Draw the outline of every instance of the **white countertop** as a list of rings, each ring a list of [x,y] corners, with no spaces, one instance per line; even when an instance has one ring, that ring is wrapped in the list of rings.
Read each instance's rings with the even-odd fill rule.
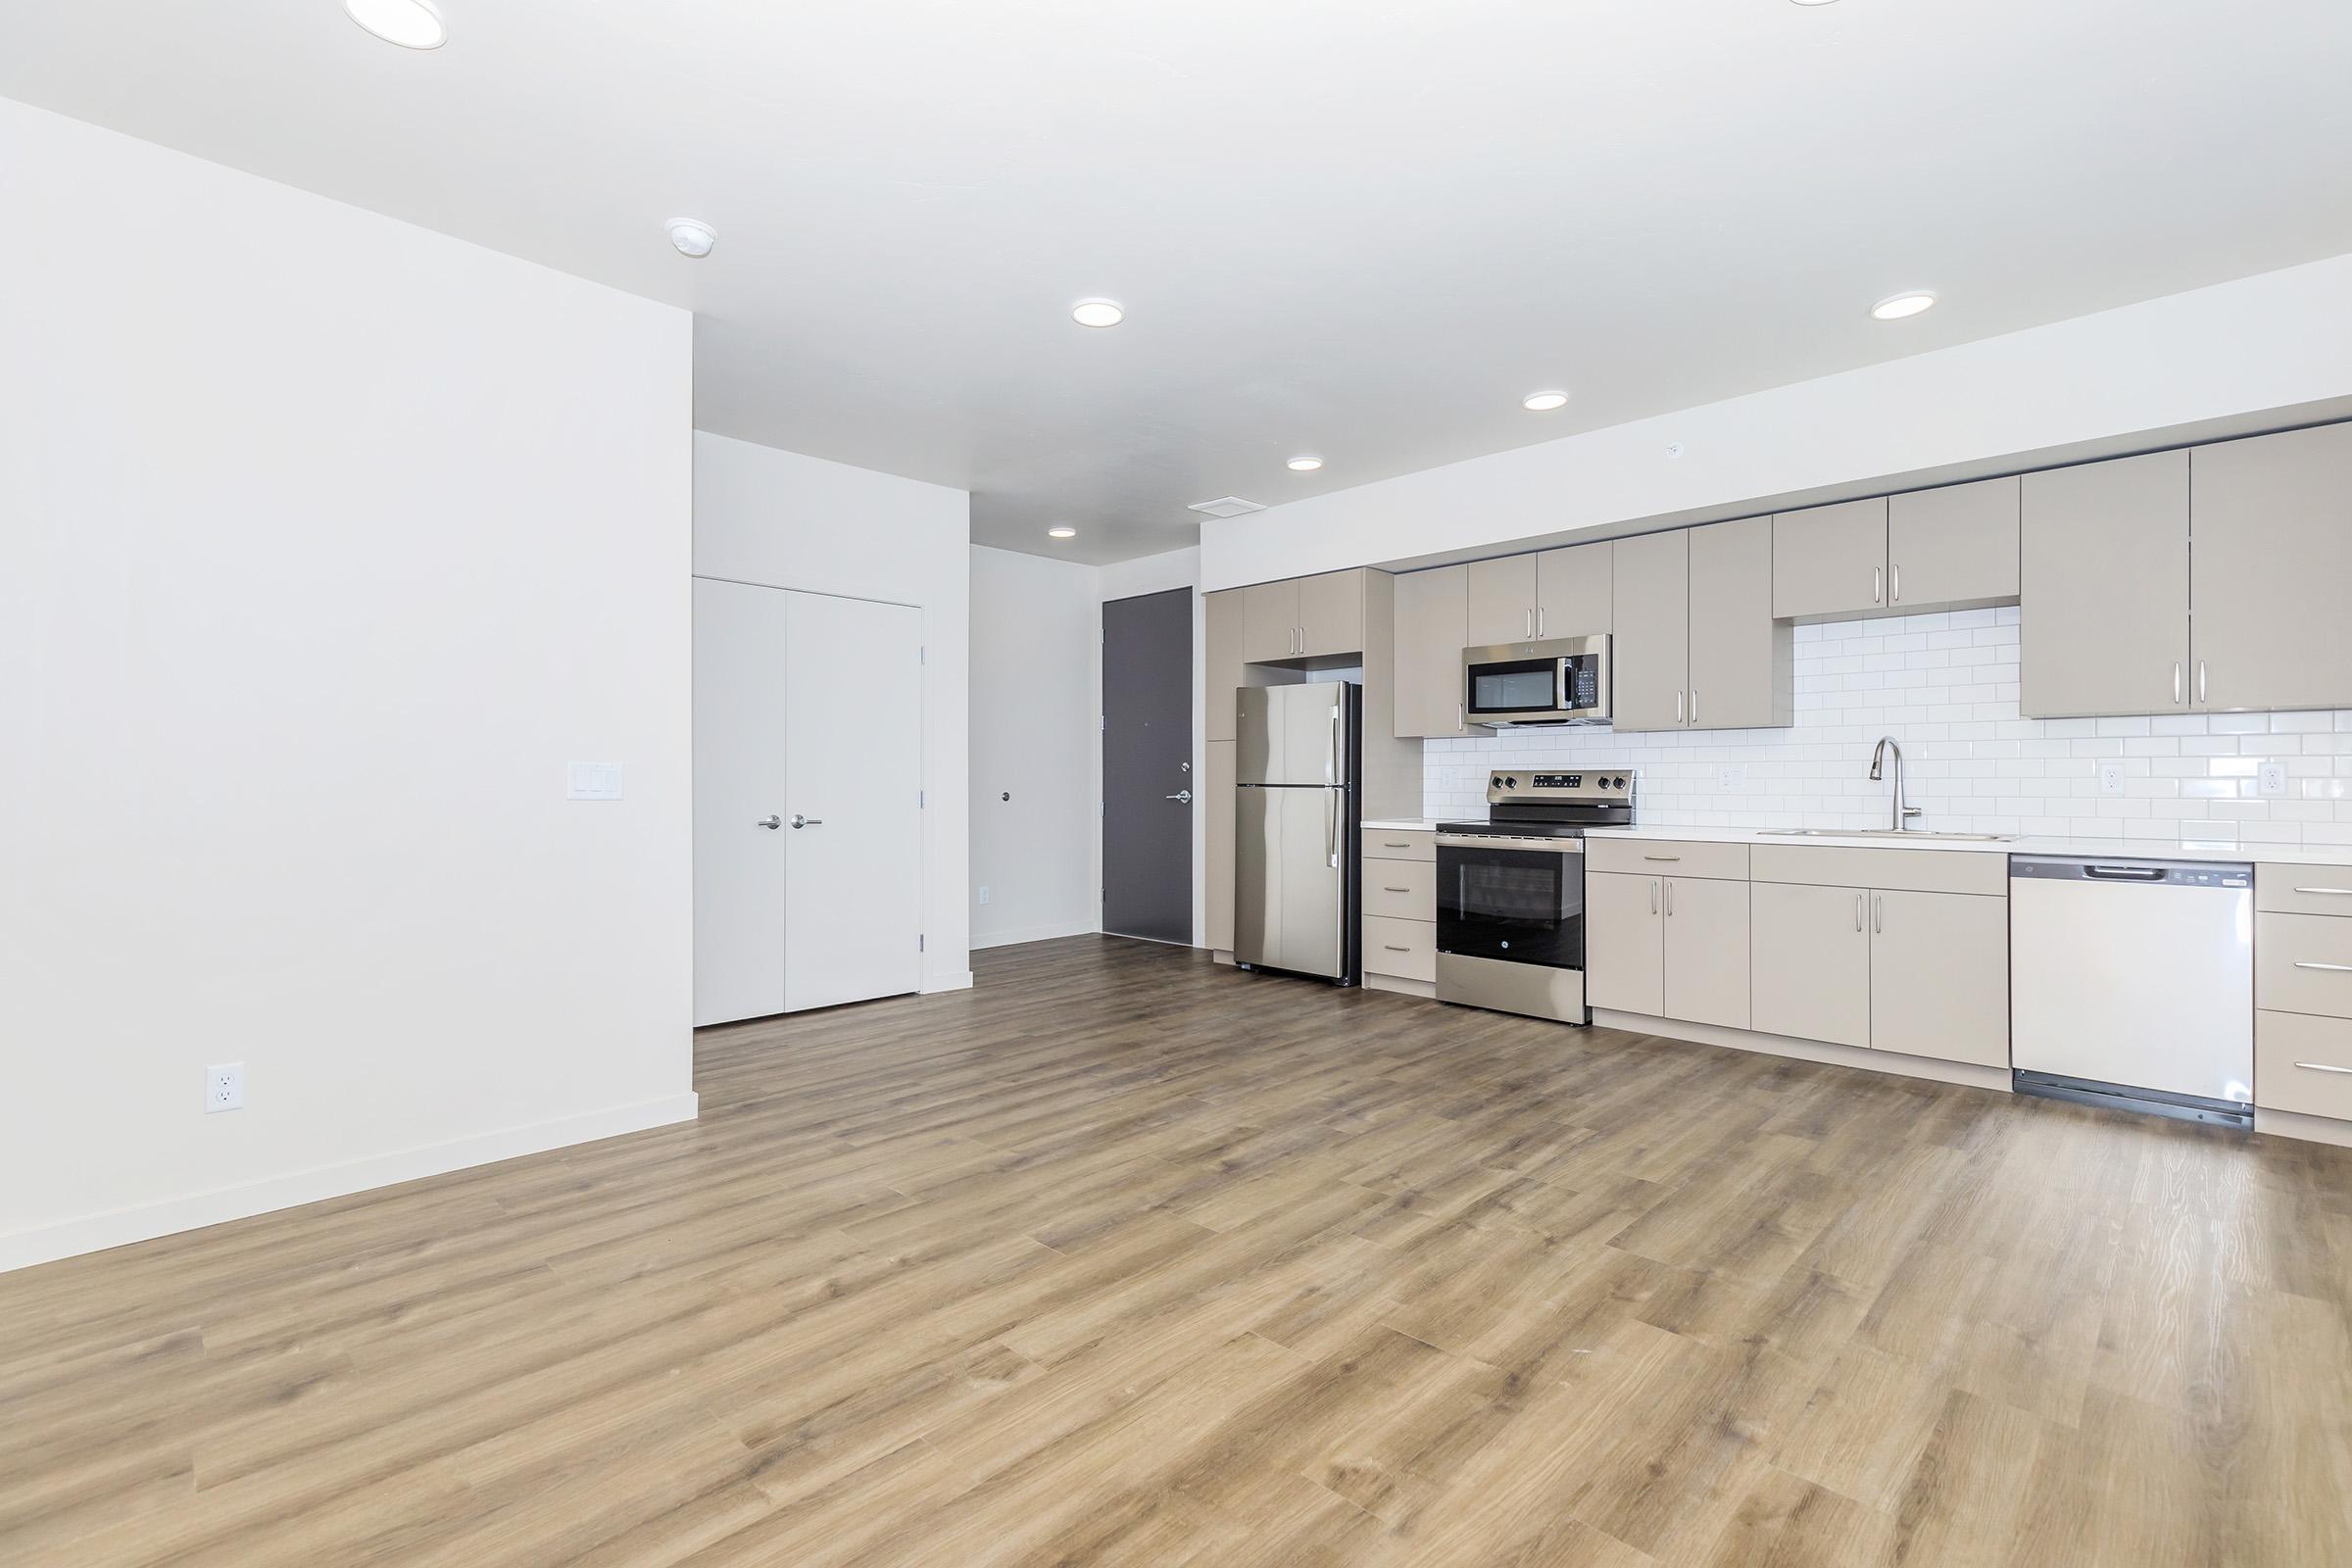
[[[1588,829],[1587,837],[1621,837],[1638,839],[1858,848],[1896,848],[1923,851],[2131,859],[2209,860],[2335,865],[2352,865],[2352,845],[2259,845],[2184,842],[2166,840],[2026,836],[2000,841],[1938,839],[1924,833],[1904,841],[1873,836],[1799,835],[1748,828],[1654,826]]]

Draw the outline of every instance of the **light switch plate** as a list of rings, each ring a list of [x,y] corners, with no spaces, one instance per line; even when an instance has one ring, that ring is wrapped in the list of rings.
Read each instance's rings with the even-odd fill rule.
[[[2281,798],[2288,794],[2287,767],[2283,761],[2271,760],[2260,763],[2257,776],[2258,794],[2263,797]]]
[[[2124,764],[2119,760],[2102,760],[2098,767],[2099,793],[2104,796],[2121,797],[2126,793]]]
[[[573,761],[567,764],[567,799],[577,801],[616,801],[623,798],[624,788],[623,764],[618,762]]]

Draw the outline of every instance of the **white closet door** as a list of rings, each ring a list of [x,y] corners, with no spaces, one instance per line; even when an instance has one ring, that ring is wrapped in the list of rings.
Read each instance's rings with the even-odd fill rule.
[[[775,589],[697,578],[693,583],[694,934],[694,1018],[697,1026],[775,1013],[785,1009],[786,880],[789,830],[785,830],[787,619],[792,595]],[[773,816],[777,828],[757,825]]]
[[[792,592],[784,684],[787,731],[782,810],[787,854],[783,1007],[796,1010],[917,991],[921,978],[921,812],[918,807],[921,710],[920,612],[913,608]]]

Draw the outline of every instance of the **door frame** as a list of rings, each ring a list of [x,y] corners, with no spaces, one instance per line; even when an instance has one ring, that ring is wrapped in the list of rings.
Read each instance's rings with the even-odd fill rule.
[[[1203,774],[1201,690],[1204,625],[1202,599],[1194,583],[1184,582],[1098,596],[1095,618],[1098,642],[1092,684],[1099,724],[1092,750],[1097,820],[1091,855],[1098,932],[1172,946],[1198,946],[1203,933],[1203,838],[1207,831]],[[1185,743],[1181,785],[1194,795],[1188,809],[1188,851],[1185,862],[1186,930],[1182,939],[1150,937],[1128,932],[1109,933],[1106,922],[1108,901],[1107,806],[1107,620],[1113,606],[1139,600],[1168,597],[1185,594],[1187,640],[1185,671]]]
[[[1162,557],[1102,568],[1103,576],[1117,580],[1098,587],[1096,628],[1101,638],[1101,608],[1112,602],[1181,589],[1189,591],[1192,615],[1191,746],[1192,778],[1204,780],[1207,759],[1205,714],[1206,599],[1200,581],[1198,546]],[[1190,946],[1204,947],[1207,933],[1206,849],[1209,829],[1205,801],[1197,781],[1194,800],[1192,886],[1193,921]],[[1095,928],[1099,931],[1104,869],[1102,823],[1105,796],[1099,734],[1092,752],[1093,795],[1099,818],[1092,834],[1091,877],[1097,892]],[[1103,709],[1102,651],[1099,643],[1092,662],[1092,695],[1100,728]],[[1123,568],[1156,561],[1166,562],[1163,573],[1124,572]]]

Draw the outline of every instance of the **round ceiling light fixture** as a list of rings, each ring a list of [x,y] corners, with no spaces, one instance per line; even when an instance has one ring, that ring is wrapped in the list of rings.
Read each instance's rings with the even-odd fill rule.
[[[1287,467],[1293,471],[1301,472],[1310,472],[1320,469],[1323,466],[1323,461],[1319,456],[1301,455],[1288,460]]]
[[[666,232],[674,248],[682,255],[692,259],[701,259],[709,256],[715,246],[715,232],[711,225],[697,220],[687,219],[673,219],[666,224]]]
[[[1063,540],[1074,538],[1077,532],[1075,528],[1066,524],[1053,526],[1047,530],[1048,536],[1054,539]]]
[[[1092,328],[1105,328],[1117,325],[1124,319],[1124,309],[1117,303],[1107,299],[1097,298],[1080,301],[1072,309],[1072,318],[1078,324]]]
[[[1934,292],[1925,290],[1912,290],[1893,295],[1880,301],[1871,308],[1871,316],[1878,320],[1897,320],[1920,315],[1937,304],[1937,297]]]
[[[343,8],[350,19],[371,35],[398,46],[414,50],[431,50],[442,46],[447,41],[447,27],[431,0],[343,0]]]
[[[1802,6],[1819,6],[1834,3],[1834,0],[1792,0],[1796,4]]]
[[[1564,407],[1569,402],[1569,394],[1562,390],[1546,390],[1530,394],[1523,401],[1523,407],[1530,412],[1550,412]]]

